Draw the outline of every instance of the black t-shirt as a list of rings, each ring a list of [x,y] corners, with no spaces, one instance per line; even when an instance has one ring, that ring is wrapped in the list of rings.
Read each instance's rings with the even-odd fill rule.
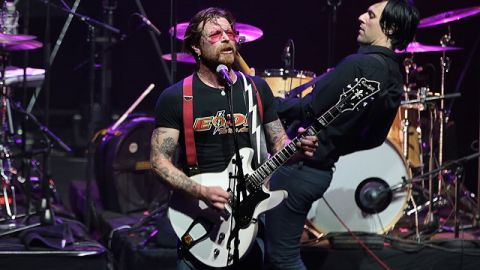
[[[227,96],[222,94],[220,89],[210,87],[202,82],[195,73],[192,83],[194,100],[193,107],[193,125],[198,164],[201,173],[210,172],[219,172],[224,170],[234,155],[234,148],[233,137],[226,124],[226,116],[228,109]],[[182,90],[184,81],[180,81],[163,91],[159,97],[155,109],[155,115],[156,127],[165,127],[180,130],[179,147],[184,147],[183,111]],[[233,108],[236,121],[236,129],[239,147],[251,147],[248,130],[247,109],[242,75],[237,74],[237,80],[233,86]],[[278,119],[273,101],[273,93],[265,81],[257,77],[251,77],[254,81],[261,98],[263,107],[263,124],[268,123]],[[185,165],[185,156],[183,150],[179,161]]]

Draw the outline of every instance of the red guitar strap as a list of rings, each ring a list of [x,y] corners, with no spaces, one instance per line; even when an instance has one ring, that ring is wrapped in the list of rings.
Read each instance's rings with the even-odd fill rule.
[[[197,159],[195,142],[194,138],[193,123],[193,94],[192,85],[193,75],[190,75],[183,80],[183,117],[185,140],[185,148],[187,163],[190,175],[198,170],[198,163]]]

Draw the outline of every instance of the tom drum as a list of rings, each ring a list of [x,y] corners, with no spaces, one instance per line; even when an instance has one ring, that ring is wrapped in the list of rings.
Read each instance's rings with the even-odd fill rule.
[[[308,71],[296,70],[274,69],[266,69],[260,76],[264,78],[272,90],[274,96],[279,97],[285,97],[285,94],[291,90],[301,85],[306,83],[311,80],[316,76],[315,73]],[[302,91],[301,96],[305,95],[312,91],[312,86]]]

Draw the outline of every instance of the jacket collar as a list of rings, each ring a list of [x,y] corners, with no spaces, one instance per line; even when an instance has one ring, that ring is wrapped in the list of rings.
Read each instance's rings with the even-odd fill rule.
[[[359,55],[360,54],[382,54],[392,59],[397,62],[400,62],[401,58],[399,54],[397,54],[392,50],[388,48],[381,46],[370,45],[366,45],[364,46],[360,46],[358,50]]]

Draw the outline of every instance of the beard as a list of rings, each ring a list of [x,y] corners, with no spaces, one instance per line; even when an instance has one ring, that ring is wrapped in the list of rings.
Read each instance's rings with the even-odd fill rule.
[[[237,53],[237,49],[235,45],[233,45],[229,44],[218,48],[213,52],[209,53],[203,53],[201,59],[202,63],[206,66],[211,70],[215,72],[218,65],[222,64],[226,66],[230,69],[234,62],[236,53]],[[231,49],[231,53],[221,53],[227,51]]]

